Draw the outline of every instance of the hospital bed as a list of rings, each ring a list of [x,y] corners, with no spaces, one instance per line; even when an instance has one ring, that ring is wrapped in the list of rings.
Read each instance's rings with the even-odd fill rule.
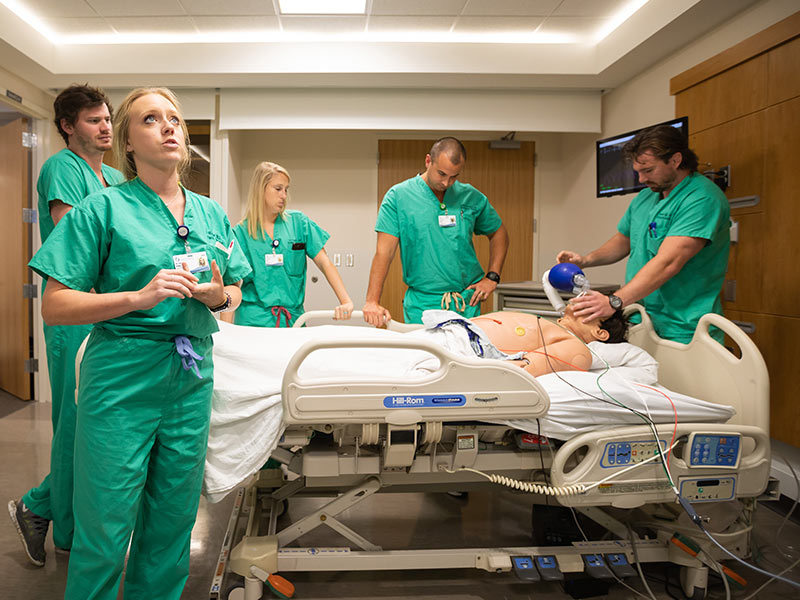
[[[551,399],[541,383],[513,364],[455,354],[422,339],[368,337],[359,333],[342,340],[308,339],[288,358],[277,403],[282,423],[267,454],[284,465],[259,471],[237,493],[211,596],[223,597],[222,579],[226,570],[244,577],[243,587],[232,590],[228,597],[236,600],[261,598],[266,577],[277,572],[453,568],[477,568],[492,572],[515,571],[523,557],[543,575],[583,572],[605,578],[621,563],[671,562],[682,566],[681,581],[687,597],[704,598],[708,567],[724,556],[710,542],[697,538],[697,530],[681,511],[663,465],[667,459],[675,489],[704,516],[717,541],[738,556],[747,556],[754,499],[770,497],[769,392],[767,368],[756,346],[737,326],[717,315],[704,315],[690,344],[683,345],[658,338],[645,311],[634,305],[627,312],[639,312],[642,322],[630,328],[629,341],[652,355],[659,363],[659,382],[675,395],[682,394],[732,409],[721,423],[683,421],[583,429],[561,442],[537,437],[527,425],[547,417]],[[601,524],[612,538],[554,547],[419,549],[385,549],[351,529],[339,516],[378,492],[465,491],[505,486],[535,495],[535,502],[556,501]],[[317,352],[343,352],[364,347],[377,354],[388,349],[429,352],[439,365],[421,378],[331,377],[312,380],[302,376],[303,365]],[[294,522],[277,522],[288,500],[301,495],[330,499]],[[324,524],[346,540],[341,547],[305,547],[298,540]],[[738,357],[710,337],[709,326],[720,327],[738,349]],[[673,542],[675,533],[694,537],[702,552],[693,556]],[[244,514],[242,537],[234,545],[234,534]],[[392,323],[390,329],[410,328]]]

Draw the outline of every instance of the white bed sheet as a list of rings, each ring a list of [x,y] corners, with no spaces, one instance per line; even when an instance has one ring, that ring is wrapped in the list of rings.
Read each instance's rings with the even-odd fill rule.
[[[368,328],[332,326],[292,329],[272,329],[241,327],[221,322],[214,348],[215,378],[210,431],[203,491],[212,502],[220,500],[241,482],[262,467],[278,444],[284,429],[280,391],[287,363],[300,346],[309,341],[419,336],[435,340],[453,352],[473,356],[467,338],[437,330],[433,332],[420,330],[404,334]],[[671,402],[655,387],[657,364],[646,352],[628,344],[593,344],[592,348],[613,366],[607,374],[598,376],[608,369],[599,357],[592,366],[599,369],[589,372],[563,372],[538,378],[550,397],[550,408],[546,417],[538,420],[516,420],[500,422],[515,428],[565,440],[582,431],[612,425],[642,423],[641,419],[612,401],[609,396],[649,415],[656,422],[673,422],[675,415]],[[371,349],[322,350],[312,353],[299,369],[299,377],[312,379],[333,378],[351,381],[354,377],[390,381],[423,377],[438,366],[438,361],[422,350]],[[680,422],[724,422],[735,413],[730,408],[681,395],[661,388],[673,402]],[[578,393],[569,383],[587,393]]]

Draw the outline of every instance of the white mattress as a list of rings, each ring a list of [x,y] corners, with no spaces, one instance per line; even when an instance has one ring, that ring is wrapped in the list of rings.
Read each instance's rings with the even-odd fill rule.
[[[421,330],[405,334],[361,327],[323,326],[310,328],[282,329],[241,327],[220,322],[221,331],[214,336],[215,383],[204,485],[204,492],[211,501],[218,501],[241,482],[262,467],[279,442],[283,429],[280,390],[287,363],[298,348],[307,341],[421,336],[437,341],[453,352],[473,355],[467,340],[439,330],[433,332]],[[610,400],[609,396],[650,416],[656,422],[672,422],[676,418],[672,405],[656,388],[657,364],[647,353],[629,344],[608,344],[594,343],[589,346],[613,366],[609,371],[601,358],[596,358],[591,372],[563,372],[538,378],[550,397],[550,407],[546,419],[503,421],[511,427],[566,440],[581,431],[612,425],[642,423],[639,417]],[[368,377],[378,382],[422,378],[439,364],[430,354],[415,349],[326,349],[313,353],[302,365],[298,374],[301,378],[349,380]],[[661,388],[673,402],[680,422],[724,422],[735,413],[731,408],[688,397]]]

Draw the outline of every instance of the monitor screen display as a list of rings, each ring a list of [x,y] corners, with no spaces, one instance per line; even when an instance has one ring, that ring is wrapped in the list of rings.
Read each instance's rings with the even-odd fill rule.
[[[605,197],[636,192],[646,187],[638,183],[638,178],[630,163],[624,158],[623,147],[639,133],[648,127],[596,141],[597,181],[597,197]],[[688,138],[688,117],[681,117],[656,125],[667,125],[678,128]]]

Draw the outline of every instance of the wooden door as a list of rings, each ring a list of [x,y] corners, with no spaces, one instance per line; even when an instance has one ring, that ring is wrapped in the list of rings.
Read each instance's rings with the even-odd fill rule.
[[[502,274],[503,281],[521,281],[531,279],[533,264],[534,168],[534,142],[521,142],[521,149],[490,149],[488,141],[464,141],[468,158],[458,180],[472,185],[485,194],[502,219],[509,233],[510,244]],[[425,157],[435,140],[379,140],[378,206],[389,187],[425,171]],[[402,300],[406,287],[402,280],[399,252],[390,268],[381,297],[381,304],[389,310],[395,320],[402,320]],[[486,236],[476,236],[474,242],[478,257],[485,269],[488,263],[489,245]],[[482,312],[494,310],[491,300],[483,303]]]
[[[3,218],[0,222],[0,240],[2,240],[3,258],[0,262],[0,359],[0,388],[22,399],[31,399],[31,375],[25,368],[25,362],[30,356],[30,300],[23,298],[23,285],[29,283],[30,277],[27,265],[29,257],[29,235],[30,225],[23,223],[23,209],[28,207],[29,185],[30,179],[29,150],[22,146],[22,133],[28,130],[27,120],[20,118],[0,127],[0,197],[3,203]]]

